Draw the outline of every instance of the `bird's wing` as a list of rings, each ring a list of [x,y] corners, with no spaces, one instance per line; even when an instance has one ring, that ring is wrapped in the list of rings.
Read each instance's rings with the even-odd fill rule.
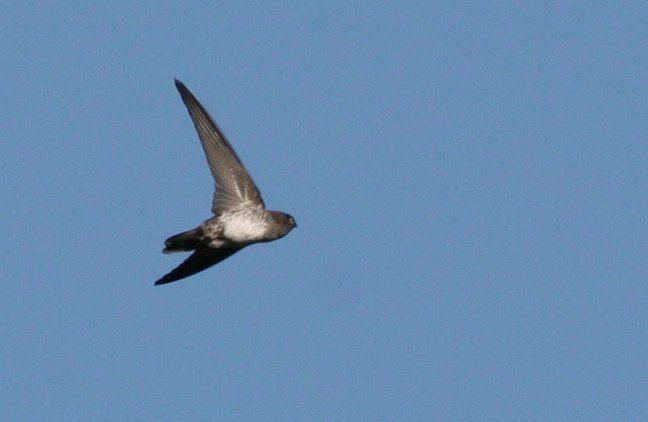
[[[153,284],[158,285],[170,283],[190,276],[206,269],[222,261],[235,253],[241,249],[240,247],[225,246],[218,249],[207,248],[203,247],[196,250],[184,261],[180,265],[158,280]]]
[[[212,212],[217,215],[226,210],[234,208],[244,203],[250,206],[258,206],[264,209],[264,204],[258,189],[253,180],[225,136],[200,103],[186,86],[176,79],[175,84],[189,112],[198,134],[212,174],[215,180],[215,191],[212,203]]]

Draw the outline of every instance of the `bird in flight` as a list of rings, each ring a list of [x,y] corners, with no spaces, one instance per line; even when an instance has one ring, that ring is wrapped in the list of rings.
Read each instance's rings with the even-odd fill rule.
[[[155,282],[155,285],[167,284],[190,276],[206,269],[222,261],[247,246],[255,243],[268,242],[284,237],[297,225],[293,217],[283,212],[266,210],[265,205],[257,187],[226,137],[192,93],[184,84],[176,79],[175,84],[195,126],[210,169],[215,181],[215,192],[213,197],[211,210],[214,215],[195,228],[172,236],[165,241],[164,253],[194,251],[187,259],[174,269]]]

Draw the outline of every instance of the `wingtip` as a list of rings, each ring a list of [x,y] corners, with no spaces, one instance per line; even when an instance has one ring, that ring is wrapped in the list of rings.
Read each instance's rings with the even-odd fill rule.
[[[176,78],[174,78],[174,82],[177,89],[181,94],[183,94],[189,91],[187,87],[185,86],[183,82],[182,82]]]
[[[154,282],[154,286],[157,286],[161,285],[166,284],[169,282],[165,280],[164,277]]]

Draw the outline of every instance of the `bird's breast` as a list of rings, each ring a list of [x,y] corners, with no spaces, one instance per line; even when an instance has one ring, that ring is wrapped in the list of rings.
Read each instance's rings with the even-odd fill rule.
[[[261,216],[255,213],[238,213],[231,215],[223,215],[220,219],[223,225],[223,234],[225,238],[237,242],[254,242],[264,240],[268,232],[268,222]]]

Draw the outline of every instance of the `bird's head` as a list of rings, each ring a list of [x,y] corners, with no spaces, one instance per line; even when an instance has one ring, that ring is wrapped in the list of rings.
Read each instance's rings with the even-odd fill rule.
[[[293,228],[297,227],[297,224],[294,218],[289,214],[277,211],[271,211],[272,218],[277,227],[277,233],[278,237],[282,237],[288,234]]]

